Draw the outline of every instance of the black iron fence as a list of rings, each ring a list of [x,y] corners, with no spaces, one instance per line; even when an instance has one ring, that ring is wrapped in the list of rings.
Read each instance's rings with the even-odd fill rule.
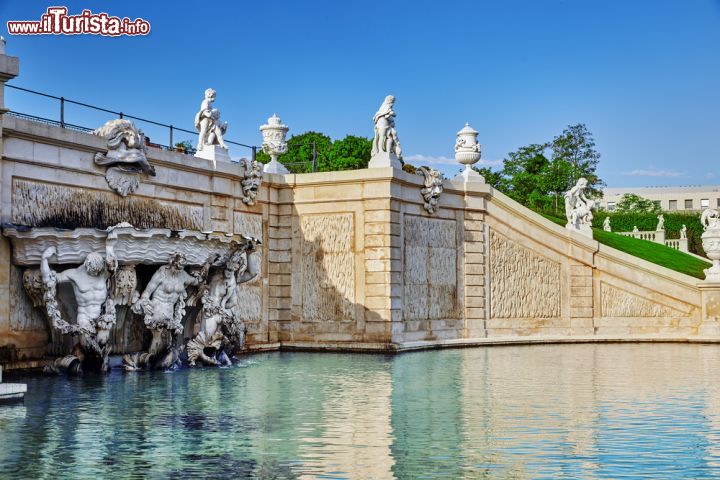
[[[5,87],[58,101],[58,119],[46,118],[12,110],[8,111],[8,114],[33,121],[57,126],[68,129],[84,132],[92,132],[94,129],[67,122],[66,113],[66,105],[74,105],[96,111],[110,114],[122,119],[124,118],[166,129],[169,141],[167,145],[154,142],[148,137],[148,146],[164,150],[173,151],[194,155],[197,151],[186,141],[175,143],[177,133],[184,133],[196,136],[198,132],[132,115],[120,111],[116,111],[92,105],[86,103],[33,90],[13,85],[6,84]],[[288,153],[284,155],[282,163],[293,173],[307,173],[317,171],[318,163],[318,154],[316,142],[293,141],[291,138],[288,142]],[[241,143],[225,139],[225,143],[250,149],[254,161],[260,147]],[[300,157],[301,151],[305,147],[311,148],[311,157],[307,160],[292,160]],[[307,149],[302,156],[307,158]]]
[[[13,85],[5,84],[6,87],[20,91],[56,100],[58,101],[58,119],[50,119],[28,114],[28,113],[11,110],[8,113],[18,117],[27,119],[38,122],[50,124],[65,128],[86,132],[92,132],[94,129],[69,123],[66,118],[66,104],[74,105],[114,115],[120,118],[124,118],[166,129],[167,129],[169,141],[168,145],[149,141],[148,146],[165,150],[178,151],[190,154],[194,154],[195,150],[186,146],[180,147],[174,143],[176,133],[186,133],[195,136],[197,132],[132,115],[119,111],[115,111],[81,102],[63,97],[60,97]],[[253,159],[255,159],[257,151],[259,147],[253,145],[249,145],[225,139],[225,143],[246,148],[251,150]]]

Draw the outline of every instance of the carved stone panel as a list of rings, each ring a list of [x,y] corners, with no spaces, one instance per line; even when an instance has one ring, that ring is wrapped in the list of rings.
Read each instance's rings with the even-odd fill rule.
[[[299,283],[294,283],[301,291],[299,297],[294,296],[302,305],[302,316],[304,321],[326,322],[355,321],[355,264],[354,241],[354,217],[352,213],[325,215],[308,215],[301,217],[300,221]]]
[[[404,308],[403,315],[405,320],[450,319],[459,317],[460,313],[457,298],[457,255],[456,224],[455,220],[448,220],[405,215],[404,220],[405,251],[404,256]]]
[[[33,304],[37,298],[32,298],[23,286],[35,272],[39,273],[39,271],[32,271],[27,275],[23,275],[23,269],[10,265],[10,280],[9,284],[10,302],[10,327],[12,331],[35,330],[43,330],[47,328],[47,325],[44,312],[41,308],[34,308]],[[40,302],[42,302],[42,293],[40,293]]]
[[[561,301],[560,264],[519,245],[493,230],[490,233],[490,296],[491,318],[558,318],[561,314]]]
[[[601,293],[601,309],[603,317],[667,317],[688,316],[689,314],[665,305],[657,303],[601,281],[600,291]]]
[[[260,279],[263,275],[261,270],[262,256],[259,254],[254,254],[249,256],[249,261],[256,263],[257,271],[260,272],[257,278],[249,282],[238,284],[238,304],[242,306],[241,316],[244,322],[253,323],[259,322],[262,318],[262,283]],[[261,239],[264,243],[262,223],[262,215],[242,212],[234,212],[234,233]],[[263,244],[260,248],[265,248]]]

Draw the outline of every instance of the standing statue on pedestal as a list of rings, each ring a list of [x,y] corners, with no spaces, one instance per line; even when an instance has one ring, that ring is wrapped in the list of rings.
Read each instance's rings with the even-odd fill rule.
[[[194,123],[195,127],[198,132],[198,140],[197,151],[195,155],[197,157],[212,161],[215,168],[218,160],[226,162],[230,162],[230,157],[228,153],[228,148],[224,141],[223,137],[228,127],[227,123],[220,120],[220,109],[214,108],[213,104],[216,98],[216,91],[209,87],[205,92],[205,97],[201,104],[200,109],[195,117]]]
[[[243,347],[245,328],[240,315],[240,306],[238,300],[238,285],[254,279],[258,274],[256,266],[248,256],[256,250],[259,240],[248,237],[245,242],[231,252],[221,269],[214,271],[201,294],[202,309],[200,313],[200,331],[197,336],[188,342],[186,347],[188,363],[192,366],[199,362],[206,365],[230,365],[234,351]]]
[[[185,271],[186,258],[181,254],[175,254],[167,265],[161,266],[152,277],[145,290],[137,301],[132,305],[132,309],[136,314],[143,315],[146,327],[152,331],[152,341],[147,353],[139,353],[124,356],[123,361],[126,370],[135,370],[147,365],[153,368],[165,369],[174,366],[178,361],[181,348],[179,341],[183,332],[183,318],[185,314],[185,301],[188,295],[187,288],[191,286],[198,286],[204,282],[209,268],[209,261],[200,269],[191,273]]]
[[[607,232],[611,232],[612,230],[611,231],[610,217],[608,216],[606,216],[603,222],[603,230]]]
[[[79,336],[79,343],[74,346],[72,354],[59,359],[53,364],[46,367],[46,371],[56,373],[63,369],[73,373],[81,373],[85,371],[102,372],[108,371],[108,356],[112,348],[108,343],[110,330],[116,323],[115,305],[109,292],[109,282],[117,267],[117,261],[114,255],[114,244],[118,236],[112,232],[108,236],[105,259],[98,253],[89,253],[83,264],[79,267],[57,272],[50,268],[49,260],[58,253],[55,247],[49,247],[42,253],[40,269],[45,289],[43,298],[51,326],[62,335]],[[57,299],[57,284],[70,283],[73,289],[77,306],[76,324],[71,324],[62,318]]]
[[[685,224],[683,224],[681,229],[680,232],[680,239],[687,239],[687,228]]]
[[[201,104],[199,112],[196,114],[194,124],[199,134],[197,150],[202,151],[205,146],[218,145],[227,151],[227,147],[224,142],[223,136],[227,129],[228,123],[220,121],[220,110],[212,106],[216,98],[216,91],[211,88],[205,89],[205,96]]]
[[[580,177],[575,186],[565,193],[565,210],[567,221],[566,227],[567,229],[576,231],[588,237],[592,238],[592,209],[594,206],[594,201],[587,198],[584,191],[588,188],[588,180]]]
[[[379,167],[388,167],[401,168],[402,152],[395,127],[395,113],[393,109],[395,97],[389,94],[373,117],[374,125],[374,134],[371,153],[370,168]]]
[[[664,216],[665,215],[661,214],[657,216],[658,222],[656,229],[656,231],[664,231]]]

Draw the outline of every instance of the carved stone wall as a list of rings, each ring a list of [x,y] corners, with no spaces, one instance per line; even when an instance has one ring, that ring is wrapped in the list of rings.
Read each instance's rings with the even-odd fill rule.
[[[262,255],[259,253],[250,255],[250,260],[260,273],[257,278],[249,282],[243,283],[238,286],[238,304],[242,306],[241,318],[246,322],[251,323],[256,323],[261,321],[262,317],[262,285],[261,278],[263,274],[261,267],[262,261]],[[260,248],[262,252],[266,248],[265,243],[263,236],[262,219],[262,215],[236,211],[234,214],[234,232],[260,239],[264,242]]]
[[[23,289],[23,269],[11,264],[10,273],[10,328],[15,331],[32,330],[47,331],[47,323],[41,309],[34,308],[30,299]]]
[[[322,322],[355,321],[355,263],[354,240],[354,217],[352,212],[326,215],[305,215],[300,218],[300,229],[299,272],[293,271],[293,285],[297,289],[293,291],[293,303],[302,305],[302,317],[303,321]]]
[[[561,284],[560,280],[561,268],[559,263],[550,260],[512,241],[492,229],[490,235],[490,318],[558,318],[561,314]]]
[[[601,282],[601,302],[602,316],[607,317],[662,317],[683,316],[687,315],[687,312],[683,312],[662,304],[651,301],[617,287]]]
[[[450,220],[404,215],[404,238],[405,244],[404,267],[404,288],[403,317],[405,321],[443,319],[453,319],[461,316],[460,307],[457,300],[457,254],[456,221]]]

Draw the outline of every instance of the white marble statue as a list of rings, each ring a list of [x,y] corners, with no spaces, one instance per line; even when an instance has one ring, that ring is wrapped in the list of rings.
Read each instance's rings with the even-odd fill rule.
[[[661,214],[657,216],[658,222],[656,229],[656,231],[664,231],[664,216],[665,215]]]
[[[687,228],[685,224],[683,224],[681,229],[680,232],[680,239],[687,239]]]
[[[637,226],[634,226],[632,232],[635,233],[639,233],[639,230]]]
[[[393,109],[395,97],[389,94],[385,99],[373,118],[374,124],[374,134],[371,153],[370,167],[386,167],[391,166],[397,168],[401,168],[402,151],[395,127],[395,113]]]
[[[720,283],[720,211],[713,209],[706,209],[701,213],[700,222],[705,230],[701,236],[703,248],[707,256],[712,262],[712,266],[704,271],[706,277],[704,281],[714,283]]]
[[[115,306],[108,289],[109,281],[117,268],[117,261],[114,254],[114,243],[117,238],[110,233],[106,245],[106,257],[94,252],[87,255],[82,265],[58,273],[49,267],[49,260],[58,254],[55,247],[49,247],[43,252],[40,265],[40,270],[45,288],[44,299],[46,310],[52,327],[62,334],[79,335],[80,339],[79,347],[83,354],[78,356],[86,370],[108,371],[107,359],[110,349],[108,343],[110,332],[116,321]],[[77,306],[76,322],[72,324],[63,319],[57,300],[57,284],[68,283],[72,286]]]
[[[192,273],[185,271],[186,260],[184,255],[176,254],[171,258],[169,263],[160,267],[153,275],[139,299],[132,305],[132,309],[135,313],[143,316],[146,327],[152,331],[153,337],[148,353],[155,367],[168,368],[175,364],[178,359],[178,346],[176,340],[183,332],[183,318],[185,314],[185,301],[188,295],[187,288],[193,286],[198,286],[204,282],[209,266],[209,262],[201,269]],[[130,356],[126,356],[123,360],[127,369],[132,370],[141,366]]]
[[[608,216],[604,218],[603,225],[603,230],[607,232],[611,232],[612,230],[611,231],[610,217]]]
[[[255,263],[250,261],[249,255],[256,251],[259,240],[247,237],[245,242],[231,253],[221,269],[214,271],[202,294],[202,309],[200,315],[200,330],[197,336],[188,342],[187,347],[188,362],[192,367],[198,362],[208,365],[228,365],[235,349],[242,347],[244,339],[244,326],[240,317],[240,305],[238,301],[238,285],[253,280],[258,274]]]
[[[199,110],[195,117],[194,125],[199,134],[197,149],[199,153],[207,146],[217,145],[223,149],[228,150],[223,137],[227,129],[228,123],[220,121],[220,111],[213,106],[216,96],[216,91],[211,88],[205,89],[205,96],[202,102]]]
[[[567,223],[566,228],[577,231],[592,238],[592,228],[591,228],[593,216],[592,212],[595,202],[586,197],[585,191],[588,187],[587,179],[581,177],[577,182],[575,186],[565,193],[565,208]]]

